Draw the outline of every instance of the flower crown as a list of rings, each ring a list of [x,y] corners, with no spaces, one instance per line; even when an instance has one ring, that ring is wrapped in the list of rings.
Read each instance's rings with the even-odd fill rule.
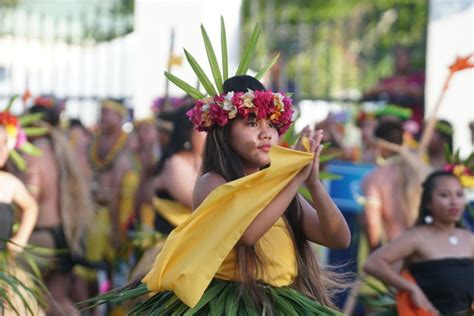
[[[256,91],[238,92],[232,91],[225,93],[223,87],[223,82],[228,79],[228,62],[226,36],[224,21],[221,16],[221,36],[222,72],[219,67],[215,53],[204,26],[201,25],[201,31],[209,63],[215,83],[215,87],[194,58],[186,49],[184,52],[187,60],[207,93],[205,94],[167,71],[164,75],[172,82],[196,100],[195,107],[186,113],[199,131],[209,131],[215,126],[223,126],[236,117],[247,118],[252,114],[258,119],[270,119],[277,127],[279,134],[283,134],[290,127],[293,112],[291,99],[284,94],[267,91]],[[235,76],[245,75],[249,67],[251,59],[255,50],[260,31],[259,25],[257,24],[244,51]],[[255,80],[260,80],[275,63],[280,55],[276,55],[267,65],[260,69],[255,76]]]
[[[0,112],[0,126],[4,126],[7,134],[7,149],[9,153],[9,156],[19,169],[23,171],[26,167],[26,164],[24,160],[16,150],[18,149],[22,152],[29,155],[36,156],[41,154],[40,150],[35,146],[27,141],[27,136],[39,136],[47,133],[47,129],[40,127],[26,127],[30,124],[41,119],[42,115],[40,113],[24,115],[20,117],[16,117],[10,113],[10,109],[13,104],[16,97],[12,97],[4,111]]]
[[[445,171],[452,172],[459,180],[461,184],[464,188],[474,188],[474,152],[470,154],[468,158],[464,161],[460,159],[459,149],[454,154],[450,151],[448,146],[445,146],[445,156],[447,163],[444,168]]]
[[[197,101],[195,107],[188,111],[187,114],[190,119],[197,127],[198,131],[209,131],[213,126],[217,125],[222,127],[227,124],[229,120],[239,117],[246,119],[253,114],[258,120],[268,118],[277,128],[280,135],[286,132],[292,122],[292,100],[287,96],[280,93],[274,93],[270,91],[255,91],[249,90],[245,93],[241,92],[232,92],[224,93],[218,96],[206,98]]]

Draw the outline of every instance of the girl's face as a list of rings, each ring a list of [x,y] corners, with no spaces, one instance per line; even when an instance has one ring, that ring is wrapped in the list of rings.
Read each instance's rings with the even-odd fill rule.
[[[246,119],[235,119],[230,128],[230,145],[233,149],[240,157],[243,163],[246,173],[249,174],[257,171],[270,163],[270,158],[269,153],[271,146],[276,144],[278,140],[278,132],[275,126],[267,119],[258,120],[252,116]]]
[[[4,166],[8,158],[8,154],[7,141],[8,140],[6,131],[4,127],[0,125],[0,168]]]
[[[438,179],[433,190],[431,200],[428,206],[432,213],[434,220],[446,223],[457,223],[461,218],[465,205],[464,192],[457,178],[450,176],[443,176]]]

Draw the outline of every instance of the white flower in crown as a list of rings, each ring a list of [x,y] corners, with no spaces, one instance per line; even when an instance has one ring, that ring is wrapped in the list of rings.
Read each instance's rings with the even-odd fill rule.
[[[249,89],[248,92],[244,93],[241,98],[242,98],[243,102],[242,104],[244,108],[245,107],[250,108],[254,107],[253,101],[255,97],[252,90]]]
[[[232,100],[234,96],[234,92],[232,90],[225,95],[224,100],[222,104],[222,108],[226,111],[228,111],[228,118],[231,119],[235,118],[237,115],[237,107],[233,104]]]
[[[284,110],[284,105],[283,100],[284,96],[280,93],[275,93],[274,96],[274,106],[281,112],[285,111]]]

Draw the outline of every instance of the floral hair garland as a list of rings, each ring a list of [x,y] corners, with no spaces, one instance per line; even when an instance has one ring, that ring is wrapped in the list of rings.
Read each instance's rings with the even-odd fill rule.
[[[292,100],[286,95],[269,91],[249,91],[245,93],[241,92],[232,92],[224,93],[218,96],[205,98],[197,101],[195,107],[188,111],[187,114],[190,119],[197,127],[198,131],[208,131],[215,125],[222,126],[226,125],[228,121],[238,117],[246,119],[251,115],[255,115],[258,120],[268,118],[277,128],[280,135],[286,132],[292,122]]]
[[[12,151],[13,149],[17,149],[21,147],[27,141],[26,135],[23,129],[21,128],[20,123],[17,117],[8,112],[0,112],[0,126],[4,126],[6,130],[7,138],[7,147],[8,151]]]
[[[7,148],[10,157],[20,170],[24,170],[26,167],[26,163],[19,153],[16,151],[17,149],[28,155],[37,156],[41,154],[39,149],[27,140],[27,136],[39,136],[47,133],[47,129],[42,127],[27,127],[32,123],[41,119],[42,114],[37,113],[24,115],[20,117],[17,117],[10,113],[10,109],[12,106],[16,97],[12,97],[5,109],[0,112],[0,125],[5,128],[7,136]]]
[[[445,156],[447,163],[444,168],[444,170],[453,173],[459,180],[461,184],[464,188],[474,188],[474,152],[470,154],[468,158],[463,161],[460,158],[459,149],[454,154],[450,152],[449,148],[446,145],[445,150]]]
[[[186,58],[206,93],[203,93],[188,83],[168,72],[165,72],[165,77],[197,101],[195,107],[186,113],[196,126],[199,131],[209,131],[215,126],[223,126],[236,117],[247,118],[251,114],[255,115],[257,119],[270,119],[276,126],[280,135],[284,133],[290,126],[293,112],[291,99],[284,94],[267,91],[228,92],[224,92],[223,84],[229,77],[226,34],[224,21],[221,16],[221,38],[222,70],[220,67],[213,47],[205,28],[201,24],[201,32],[208,59],[215,85],[211,81],[196,60],[188,51],[184,50]],[[256,46],[261,29],[257,23],[242,54],[235,76],[246,75],[250,65]],[[276,62],[280,55],[275,55],[270,62],[261,68],[254,77],[258,82]]]

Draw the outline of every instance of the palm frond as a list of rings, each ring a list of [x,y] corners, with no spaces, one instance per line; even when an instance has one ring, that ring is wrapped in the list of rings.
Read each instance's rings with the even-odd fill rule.
[[[226,31],[223,16],[221,16],[221,49],[223,74],[222,75],[224,81],[227,80],[228,76],[228,57],[227,48]]]
[[[258,23],[257,23],[253,31],[250,39],[242,55],[240,63],[238,68],[236,72],[236,75],[245,75],[248,69],[255,50],[257,41],[260,33],[260,28]]]
[[[184,48],[184,52],[187,60],[190,65],[198,78],[199,81],[210,96],[216,96],[217,92],[209,79],[201,67],[197,62],[193,56],[185,49]]]
[[[181,89],[193,98],[196,99],[201,99],[205,97],[205,95],[203,94],[197,89],[187,83],[181,79],[168,72],[163,73],[165,74],[166,78],[172,82]]]
[[[277,55],[272,58],[272,59],[267,65],[260,69],[255,77],[258,80],[262,79],[268,71],[277,61],[280,55],[279,52]]]
[[[203,25],[201,23],[201,31],[206,50],[207,55],[209,63],[215,83],[219,94],[223,92],[223,82],[221,74],[215,53],[212,44],[206,31]]]

